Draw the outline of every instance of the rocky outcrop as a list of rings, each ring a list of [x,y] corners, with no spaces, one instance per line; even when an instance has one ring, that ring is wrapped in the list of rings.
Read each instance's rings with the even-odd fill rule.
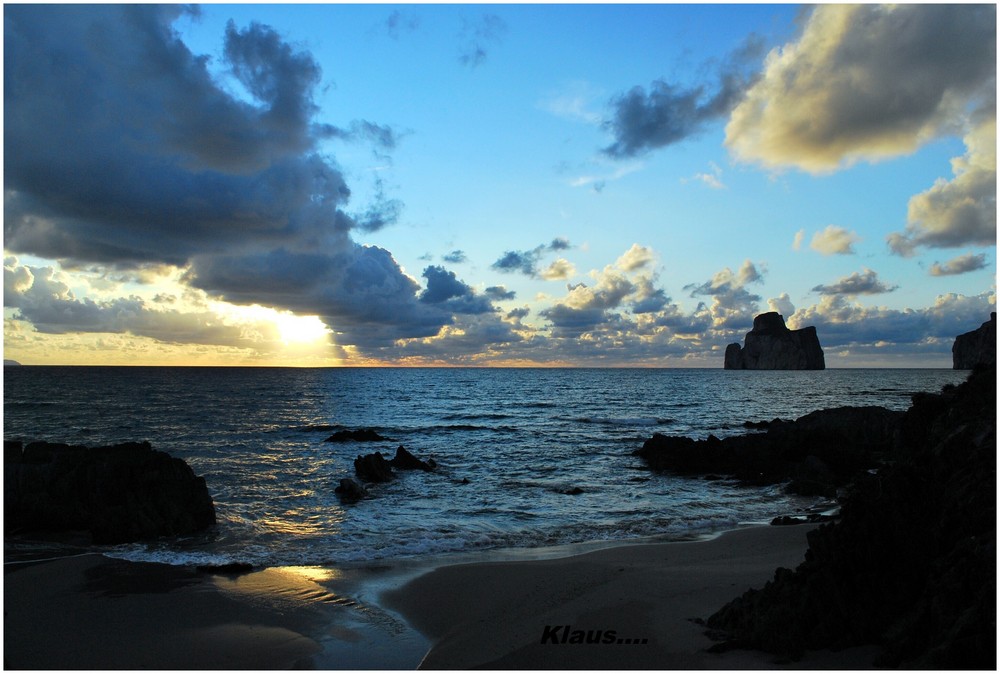
[[[743,348],[737,343],[730,344],[725,351],[724,368],[741,370],[820,370],[825,369],[824,355],[814,327],[808,327],[797,330],[787,328],[781,315],[776,312],[769,312],[755,316],[752,330],[746,334]]]
[[[980,365],[996,365],[996,312],[992,312],[989,320],[975,330],[959,335],[952,346],[953,362],[953,369],[972,369]]]
[[[709,617],[708,626],[726,632],[731,639],[720,647],[749,647],[797,658],[806,650],[839,648],[876,643],[883,652],[873,665],[885,667],[995,670],[996,661],[996,367],[974,371],[967,382],[935,394],[918,394],[902,420],[890,461],[875,473],[861,472],[843,499],[840,520],[809,532],[806,557],[796,570],[777,569],[773,580],[761,589],[750,590]]]
[[[813,412],[793,421],[774,420],[768,424],[766,433],[755,433],[720,439],[711,435],[705,440],[655,434],[634,454],[643,458],[651,469],[690,475],[725,474],[750,484],[761,485],[787,482],[787,490],[797,494],[834,496],[838,487],[845,485],[858,471],[875,466],[893,446],[899,422],[903,414],[878,407],[843,407]]]
[[[215,524],[215,509],[204,479],[197,476],[183,460],[152,449],[148,442],[89,448],[63,444],[36,442],[23,447],[20,442],[4,441],[4,513],[5,533],[29,530],[88,530],[96,544],[113,544],[166,536],[191,534]]]
[[[345,503],[355,503],[367,497],[369,492],[357,481],[351,478],[342,478],[335,490],[335,492],[341,501]]]
[[[404,446],[400,444],[392,461],[388,460],[379,452],[357,457],[354,462],[355,471],[358,477],[365,482],[388,482],[396,478],[392,469],[433,471],[436,466],[433,460],[425,461],[419,459],[409,452]]]

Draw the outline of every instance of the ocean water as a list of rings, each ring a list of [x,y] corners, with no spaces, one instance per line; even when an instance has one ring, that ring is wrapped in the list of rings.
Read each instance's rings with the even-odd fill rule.
[[[101,549],[107,554],[128,559],[186,564],[243,561],[265,566],[346,566],[484,550],[533,549],[594,542],[698,537],[819,505],[816,499],[784,495],[779,487],[759,488],[647,472],[632,452],[655,432],[701,438],[746,433],[743,422],[797,417],[817,409],[847,405],[880,405],[903,411],[913,393],[962,382],[967,373],[948,370],[831,370],[807,372],[748,372],[694,369],[361,369],[24,367],[4,369],[4,438],[92,445],[147,440],[156,448],[186,460],[206,480],[216,505],[218,526],[197,536]],[[333,491],[343,477],[353,477],[353,458],[378,450],[391,457],[400,443],[418,457],[437,461],[436,472],[402,471],[394,482],[370,486],[371,499],[342,505]],[[337,429],[371,428],[392,441],[329,443],[324,439]]]

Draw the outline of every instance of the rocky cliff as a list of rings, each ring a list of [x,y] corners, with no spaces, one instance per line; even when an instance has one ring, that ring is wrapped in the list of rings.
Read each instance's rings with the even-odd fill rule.
[[[806,558],[795,571],[781,568],[764,588],[749,590],[709,617],[708,626],[726,633],[730,640],[714,648],[748,647],[797,658],[806,650],[837,649],[864,644],[878,644],[882,651],[874,666],[914,669],[996,669],[996,369],[976,369],[965,384],[946,388],[939,394],[917,394],[900,423],[890,458],[876,471],[862,471],[842,498],[841,520],[809,532]]]
[[[990,320],[984,323],[976,330],[959,335],[956,339],[952,349],[953,357],[953,369],[972,369],[979,365],[996,365],[996,313],[992,311]]]
[[[776,312],[769,312],[755,316],[752,330],[746,334],[743,348],[737,343],[730,344],[726,349],[724,365],[725,369],[778,370],[818,370],[825,369],[824,355],[814,327],[808,327],[798,330],[791,330],[785,325],[783,317]]]

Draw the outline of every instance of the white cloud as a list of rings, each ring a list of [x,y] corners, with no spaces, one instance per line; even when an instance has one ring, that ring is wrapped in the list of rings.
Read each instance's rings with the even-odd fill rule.
[[[855,233],[834,225],[829,225],[825,229],[815,233],[810,244],[810,248],[824,255],[850,255],[855,253],[853,244],[861,240]]]

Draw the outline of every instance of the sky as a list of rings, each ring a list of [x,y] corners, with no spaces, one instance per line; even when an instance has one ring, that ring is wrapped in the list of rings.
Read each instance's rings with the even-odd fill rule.
[[[977,328],[996,307],[996,5],[606,5],[366,4],[56,5],[4,4],[4,358],[32,364],[334,366],[603,366],[722,367],[726,345],[741,341],[758,313],[779,311],[791,329],[815,325],[829,367],[950,367],[954,336]]]

